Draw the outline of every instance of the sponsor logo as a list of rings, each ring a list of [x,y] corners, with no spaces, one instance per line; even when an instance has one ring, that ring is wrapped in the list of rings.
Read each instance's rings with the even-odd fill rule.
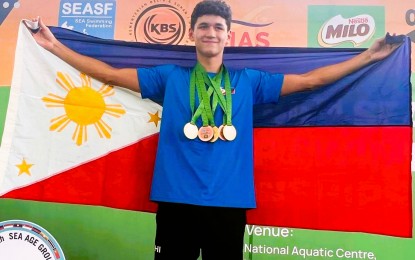
[[[273,24],[273,22],[265,23],[255,23],[247,22],[239,20],[232,20],[232,25],[240,25],[244,27],[244,29],[236,31],[231,31],[231,38],[228,46],[247,47],[259,47],[257,46],[265,47],[269,47],[270,43],[268,39],[269,33],[265,31],[259,31],[258,33],[258,28],[262,28],[267,27]],[[255,29],[252,33],[250,29]]]
[[[88,35],[92,35],[97,37],[110,39],[114,39],[114,32],[116,5],[115,0],[98,0],[94,1],[66,0],[61,0],[60,4],[59,21],[59,26],[72,30],[78,31]]]
[[[406,11],[405,18],[407,25],[411,26],[415,26],[415,9],[410,9]],[[415,43],[415,29],[413,30],[406,35],[409,36],[411,40],[411,41]]]
[[[14,1],[6,0],[1,0],[0,3],[0,25],[1,25],[8,15],[13,9],[21,7],[19,1],[15,0]]]
[[[369,47],[375,39],[385,36],[385,6],[308,6],[308,47]]]
[[[129,34],[134,37],[134,40],[140,42],[144,42],[156,44],[170,44],[174,45],[179,44],[183,44],[185,35],[187,31],[186,21],[188,20],[188,13],[180,3],[174,2],[170,4],[160,3],[156,3],[156,1],[151,1],[148,3],[144,3],[136,10],[134,15],[130,22]]]
[[[50,233],[40,226],[30,222],[21,220],[9,220],[7,221],[0,222],[0,259],[20,259],[43,260],[64,260],[65,257],[61,248],[55,239]]]
[[[173,1],[165,1],[151,0],[151,1],[141,4],[135,11],[129,25],[129,34],[133,41],[157,44],[186,45],[192,44],[187,37],[188,27],[190,24],[190,13],[179,2]],[[270,25],[274,22],[262,23],[255,23],[238,20],[232,20],[232,24],[244,28],[237,31],[231,31],[231,38],[228,46],[270,46],[268,38],[269,32],[259,31],[259,29]],[[259,8],[258,10],[253,10],[250,14],[251,17],[258,17],[263,9]]]
[[[343,18],[340,14],[328,20],[321,28],[318,35],[318,40],[320,45],[324,47],[331,47],[347,41],[352,42],[355,47],[359,46],[363,43],[367,41],[373,36],[376,26],[374,18],[372,16],[365,14],[360,15],[348,18]]]

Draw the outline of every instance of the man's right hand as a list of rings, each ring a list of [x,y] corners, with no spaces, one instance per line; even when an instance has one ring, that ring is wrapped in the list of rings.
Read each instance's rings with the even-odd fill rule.
[[[50,30],[49,29],[42,21],[40,17],[31,20],[31,24],[30,21],[24,21],[24,23],[28,29],[29,29],[35,40],[38,44],[44,48],[49,51],[51,51],[55,45],[57,40]],[[36,24],[39,25],[37,29],[35,28]]]
[[[89,57],[74,51],[67,47],[59,41],[42,21],[40,17],[24,23],[29,30],[38,44],[70,65],[81,72],[86,74],[104,83],[126,88],[136,92],[140,92],[137,70],[134,68],[115,68],[97,59]],[[39,27],[36,31],[32,25],[36,25],[37,22]]]

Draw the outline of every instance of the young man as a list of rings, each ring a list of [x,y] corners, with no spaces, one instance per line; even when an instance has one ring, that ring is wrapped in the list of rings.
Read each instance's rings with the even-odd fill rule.
[[[141,92],[143,98],[164,98],[163,121],[161,125],[160,136],[151,194],[151,200],[158,202],[159,206],[156,218],[157,223],[155,259],[197,259],[201,253],[203,259],[243,259],[243,240],[246,221],[246,209],[255,208],[252,137],[253,133],[252,112],[254,103],[277,102],[280,95],[286,95],[294,92],[309,90],[331,83],[365,66],[388,56],[398,46],[386,44],[384,39],[376,41],[372,47],[352,59],[338,64],[320,68],[301,75],[291,75],[273,74],[252,69],[234,70],[223,65],[223,51],[230,38],[231,9],[224,1],[204,1],[197,4],[192,14],[189,37],[195,44],[198,64],[193,68],[185,68],[174,65],[166,65],[149,68],[131,68],[117,69],[99,61],[76,53],[59,42],[45,25],[39,20],[40,30],[33,34],[38,44],[79,70],[103,82]]]

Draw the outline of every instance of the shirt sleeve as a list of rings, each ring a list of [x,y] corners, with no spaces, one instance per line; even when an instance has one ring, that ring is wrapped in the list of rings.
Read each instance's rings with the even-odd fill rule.
[[[168,77],[176,67],[175,65],[160,65],[162,66],[157,66],[149,68],[137,68],[138,77],[142,98],[149,98],[162,99],[164,96],[167,79]]]
[[[284,78],[284,75],[279,73],[271,73],[263,71],[251,69],[246,69],[246,72],[249,76],[253,88],[254,104],[269,103],[274,103],[278,102],[281,92],[283,82]]]

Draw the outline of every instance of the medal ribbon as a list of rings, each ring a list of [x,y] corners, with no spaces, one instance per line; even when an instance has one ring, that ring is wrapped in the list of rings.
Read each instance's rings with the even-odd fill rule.
[[[210,103],[210,98],[214,90],[210,87],[206,88],[203,75],[203,69],[198,63],[192,71],[190,79],[190,103],[192,115],[191,123],[195,125],[197,120],[201,115],[202,119],[203,126],[206,126],[210,124],[214,126],[214,121],[212,109]],[[199,106],[195,112],[195,104],[196,102],[195,97],[195,93],[197,89],[197,91],[199,102]]]
[[[216,94],[215,96],[219,98],[219,103],[221,107],[224,112],[224,118],[223,123],[227,125],[232,125],[232,97],[230,80],[228,71],[224,65],[222,65],[221,73],[220,74],[221,76],[216,79],[213,79],[213,80],[209,77],[207,77],[210,83],[210,84],[214,89]],[[223,77],[224,78],[225,92],[225,98],[222,92],[220,86]]]
[[[232,125],[232,99],[229,75],[225,67],[222,65],[220,72],[213,78],[209,77],[205,69],[198,62],[193,70],[192,69],[190,80],[190,104],[192,115],[191,123],[194,124],[199,117],[202,116],[203,127],[209,125],[213,126],[215,125],[213,116],[217,106],[219,104],[224,112],[224,117],[223,122],[227,125]],[[197,88],[199,102],[200,104],[195,112],[195,94]],[[225,90],[225,98],[222,93],[220,85],[224,76]],[[210,97],[215,92],[212,99],[212,107],[210,103]],[[208,87],[206,90],[206,84]]]
[[[203,75],[203,71],[196,69],[196,85],[200,102],[199,108],[200,106],[201,108],[202,116],[202,120],[203,126],[207,126],[213,123],[214,125],[214,120],[213,116],[212,109],[210,102],[210,97],[208,96],[208,92],[206,88],[206,86]]]

